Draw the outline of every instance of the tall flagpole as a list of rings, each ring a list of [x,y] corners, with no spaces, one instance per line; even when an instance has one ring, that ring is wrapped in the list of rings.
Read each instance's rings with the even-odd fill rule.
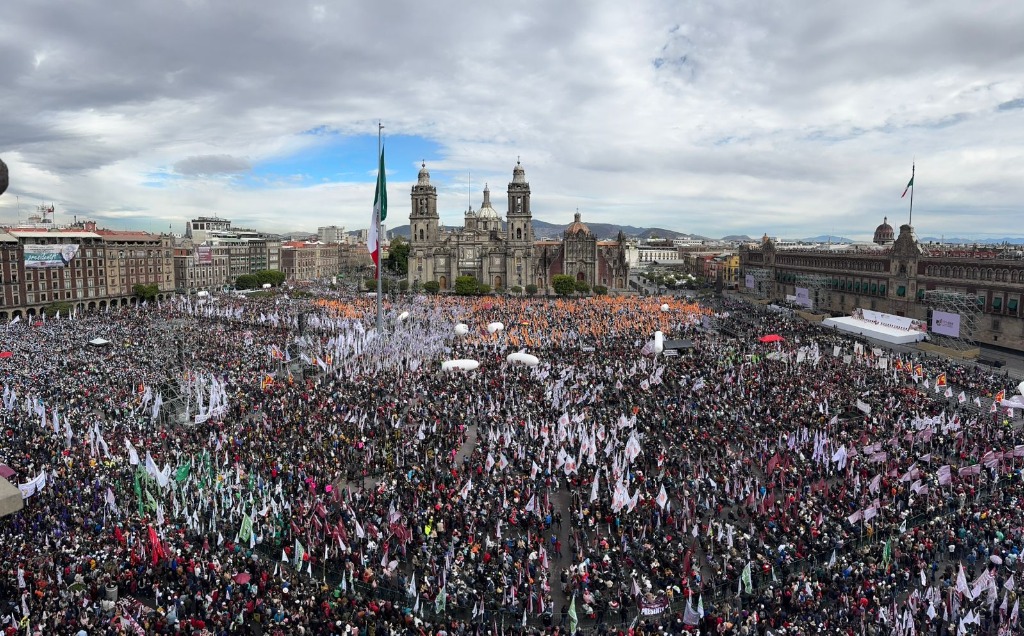
[[[914,196],[914,185],[915,171],[916,161],[912,163],[912,177],[910,183],[910,201],[909,218],[908,225],[912,226],[913,194]]]
[[[382,251],[380,247],[382,243],[381,230],[381,216],[379,208],[374,219],[378,244],[377,246],[378,254],[376,272],[377,281],[376,294],[376,329],[379,336],[382,332]],[[382,131],[384,127],[380,121],[378,123],[378,161],[379,169],[383,171],[383,166],[380,159],[382,151]],[[381,184],[380,175],[378,175],[378,184]],[[382,192],[377,194],[382,197]]]

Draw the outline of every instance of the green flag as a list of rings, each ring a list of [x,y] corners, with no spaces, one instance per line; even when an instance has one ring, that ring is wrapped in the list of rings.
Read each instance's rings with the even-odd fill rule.
[[[575,605],[575,593],[572,598],[568,612],[570,634],[575,634],[577,630],[578,626],[578,618]]]
[[[752,574],[751,565],[749,561],[742,572],[741,579],[743,585],[747,594],[752,594]]]
[[[139,514],[142,515],[143,513],[143,506],[141,486],[139,478],[139,473],[137,470],[134,475],[134,482],[133,486],[137,499],[137,505]]]
[[[248,542],[252,535],[252,522],[251,517],[247,514],[245,514],[242,519],[241,528],[239,532],[239,540],[242,542]]]
[[[182,482],[186,481],[189,475],[190,471],[190,467],[187,463],[183,465],[178,467],[176,472],[175,479],[178,482]]]
[[[446,606],[446,588],[442,587],[436,599],[435,604],[435,613],[441,613],[445,612]]]

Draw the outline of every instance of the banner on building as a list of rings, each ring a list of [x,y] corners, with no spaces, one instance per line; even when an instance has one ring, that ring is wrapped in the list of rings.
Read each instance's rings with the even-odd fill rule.
[[[212,264],[212,246],[197,246],[195,251],[196,257],[196,261],[200,264]]]
[[[932,311],[931,331],[938,334],[956,338],[960,338],[960,315],[941,311]]]
[[[808,288],[795,287],[795,304],[808,308],[813,308],[813,302],[810,297]]]
[[[745,287],[751,289],[756,287],[755,279],[753,275],[747,274],[745,277]]]
[[[25,244],[24,249],[24,267],[29,268],[42,268],[67,267],[80,249],[80,244],[50,244],[46,245],[34,244]]]

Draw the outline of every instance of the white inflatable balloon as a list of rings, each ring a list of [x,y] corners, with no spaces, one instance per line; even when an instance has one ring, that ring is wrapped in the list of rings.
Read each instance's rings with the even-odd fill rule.
[[[469,333],[469,329],[467,325],[463,323],[457,323],[454,328],[454,333],[459,336],[464,336]]]
[[[490,334],[493,334],[504,330],[504,324],[500,322],[493,322],[488,325],[487,329]]]
[[[664,350],[664,337],[662,331],[656,331],[654,334],[654,354],[661,354]]]
[[[1018,386],[1017,392],[1023,395],[1024,395],[1024,381],[1022,381]]]
[[[522,351],[508,355],[506,359],[509,364],[522,364],[526,366],[537,366],[539,363],[539,358],[531,354],[526,353]]]
[[[469,371],[476,370],[480,365],[479,361],[468,359],[459,359],[455,360],[450,360],[442,363],[442,371],[453,371],[458,370]]]
[[[669,305],[667,304],[662,304],[660,308],[661,312],[668,312],[669,310]]]
[[[404,321],[409,318],[409,313],[408,311],[404,311],[398,316],[398,320],[400,321]]]

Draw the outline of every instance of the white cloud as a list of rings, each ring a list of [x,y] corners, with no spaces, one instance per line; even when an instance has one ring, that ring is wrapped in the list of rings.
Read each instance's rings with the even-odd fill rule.
[[[657,226],[704,234],[869,235],[883,215],[900,219],[907,211],[899,196],[915,157],[918,167],[915,219],[919,234],[974,235],[1012,233],[1024,193],[1024,83],[1017,25],[1024,23],[1024,5],[1007,0],[977,7],[955,2],[766,3],[752,0],[718,3],[647,0],[643,2],[523,0],[512,5],[473,2],[291,3],[151,3],[114,12],[97,0],[76,3],[34,2],[7,7],[0,29],[1,151],[11,168],[12,189],[0,201],[0,218],[14,217],[15,198],[55,201],[59,210],[160,229],[202,212],[270,230],[313,229],[327,220],[353,228],[366,226],[373,186],[364,179],[374,160],[344,169],[360,183],[338,183],[288,174],[272,175],[273,186],[253,190],[235,177],[264,162],[313,151],[323,140],[300,132],[321,127],[346,135],[372,133],[376,118],[385,119],[389,135],[417,135],[440,145],[442,156],[425,158],[436,175],[474,173],[474,184],[488,179],[499,202],[515,156],[523,156],[539,219],[564,223],[579,206],[586,220]],[[446,222],[457,223],[465,206],[464,184],[455,179],[440,196]],[[406,219],[408,183],[390,183],[393,224]]]

